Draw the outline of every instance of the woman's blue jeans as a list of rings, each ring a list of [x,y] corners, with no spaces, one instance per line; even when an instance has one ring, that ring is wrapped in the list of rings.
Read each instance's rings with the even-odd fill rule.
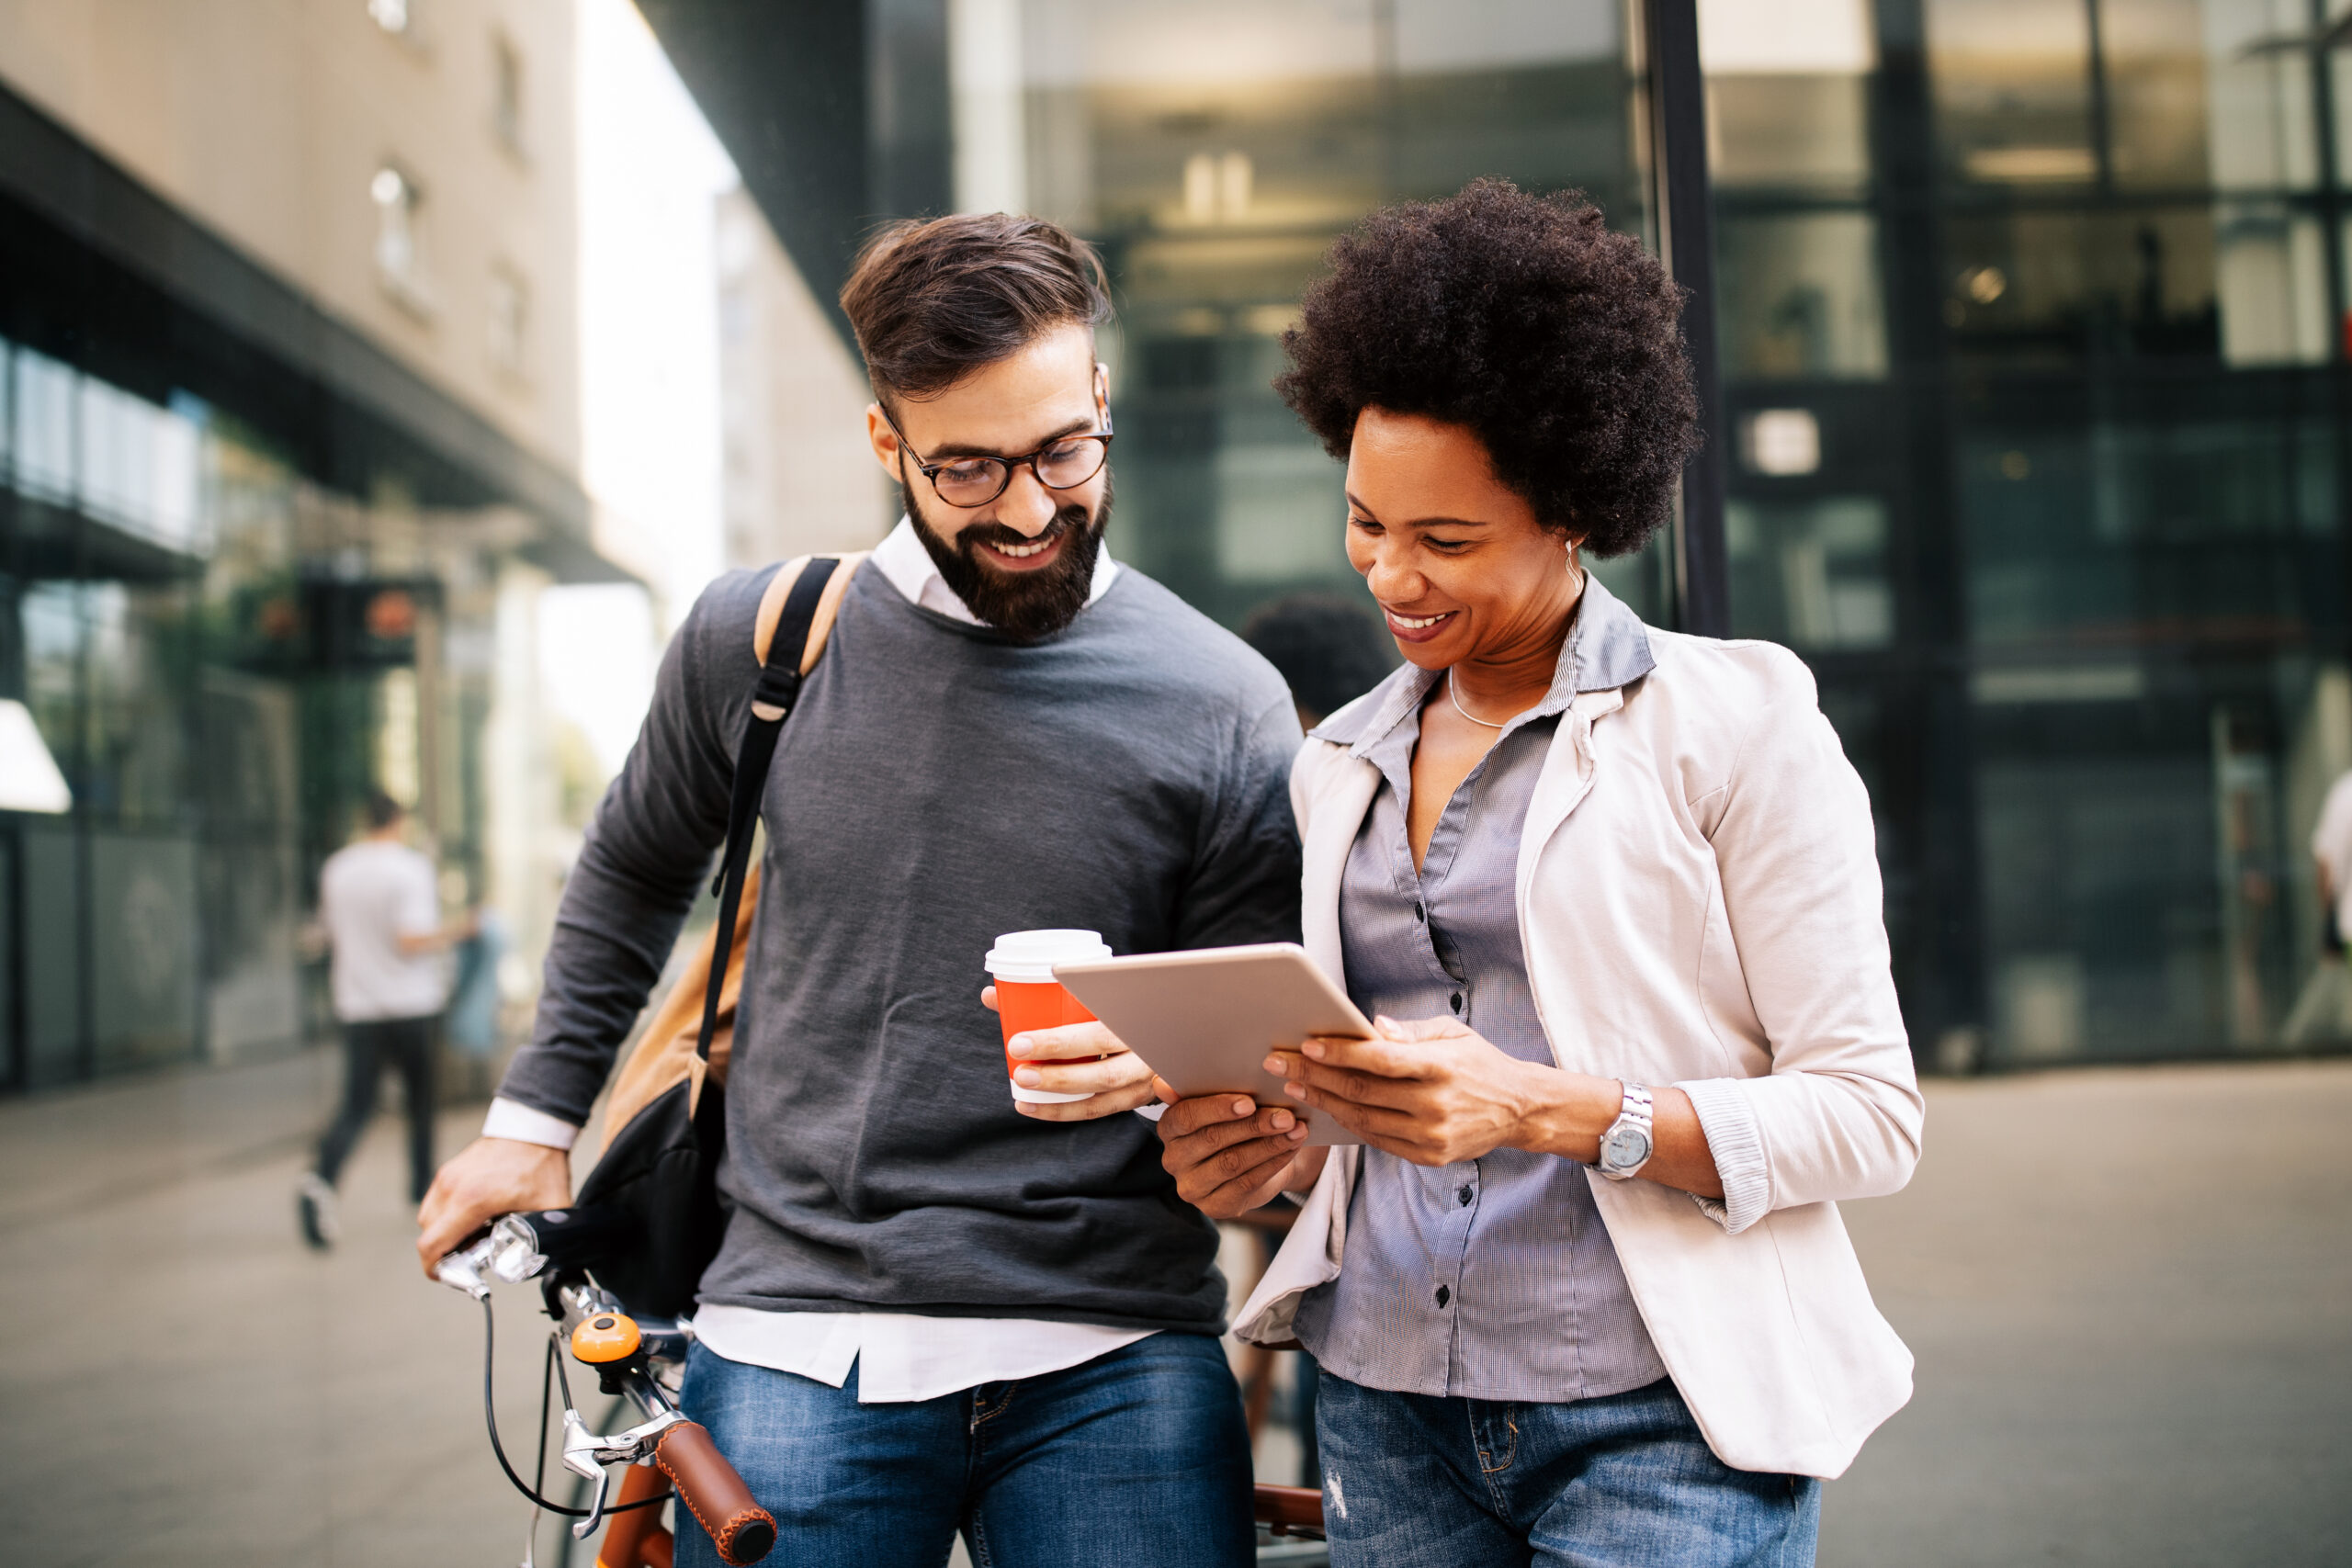
[[[941,1568],[960,1529],[978,1568],[1240,1568],[1254,1562],[1250,1454],[1238,1391],[1217,1338],[1170,1331],[1060,1371],[914,1403],[858,1404],[856,1370],[842,1388],[692,1349],[681,1400],[778,1522],[779,1539],[765,1568]],[[718,1568],[715,1548],[685,1510],[677,1509],[679,1568]]]
[[[1334,1568],[1523,1568],[1531,1563],[1578,1568],[1810,1568],[1815,1557],[1821,1484],[1812,1478],[1736,1471],[1713,1456],[1670,1380],[1621,1394],[1563,1404],[1519,1403],[1399,1393],[1365,1388],[1324,1371],[1318,1382],[1317,1419],[1323,1470],[1325,1515]]]

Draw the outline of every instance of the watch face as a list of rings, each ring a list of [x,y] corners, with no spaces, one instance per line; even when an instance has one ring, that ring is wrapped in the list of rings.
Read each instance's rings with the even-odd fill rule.
[[[1615,1129],[1609,1134],[1601,1148],[1602,1163],[1607,1168],[1623,1169],[1640,1166],[1650,1154],[1651,1139],[1637,1127],[1626,1126]]]

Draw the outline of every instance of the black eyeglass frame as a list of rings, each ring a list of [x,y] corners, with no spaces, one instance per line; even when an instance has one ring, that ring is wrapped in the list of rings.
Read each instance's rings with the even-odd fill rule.
[[[886,423],[898,439],[901,454],[911,458],[942,502],[963,511],[989,505],[1008,490],[1016,468],[1026,466],[1042,489],[1057,493],[1079,488],[1102,473],[1108,461],[1108,448],[1114,435],[1107,411],[1103,414],[1103,430],[1074,433],[1054,437],[1028,454],[1011,457],[978,454],[935,463],[923,461],[884,407],[880,407]],[[1002,474],[996,489],[984,499],[968,502],[953,502],[938,490],[937,475],[954,463],[976,461],[998,464]],[[1046,479],[1039,465],[1045,452],[1069,441],[1091,441],[1099,445],[1101,457],[1096,467],[1084,477],[1067,485],[1055,485]]]

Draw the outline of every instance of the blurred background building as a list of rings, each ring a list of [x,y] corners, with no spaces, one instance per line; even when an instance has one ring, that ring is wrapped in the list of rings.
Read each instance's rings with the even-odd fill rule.
[[[2346,333],[2342,5],[2326,0],[1710,0],[1699,5],[1722,398],[1714,438],[1728,472],[1719,533],[1601,570],[1653,619],[1693,625],[1690,569],[1723,572],[1731,630],[1799,649],[1875,800],[1899,980],[1923,1059],[1944,1068],[2250,1051],[2271,1046],[2319,948],[2306,840],[2327,782],[2352,762],[2352,688],[2345,669]],[[1620,228],[1658,242],[1655,71],[1641,5],[1585,0],[903,0],[745,9],[710,0],[646,0],[643,8],[815,299],[830,301],[860,234],[882,217],[961,209],[1028,209],[1075,226],[1105,250],[1121,314],[1108,343],[1122,431],[1114,548],[1229,624],[1280,592],[1347,584],[1335,469],[1270,393],[1282,332],[1329,239],[1380,201],[1447,194],[1478,174],[1590,193]]]
[[[1336,470],[1270,392],[1282,333],[1329,240],[1381,201],[1446,194],[1478,174],[1590,193],[1616,225],[1669,251],[1715,326],[1715,457],[1674,537],[1601,573],[1654,621],[1781,640],[1804,654],[1875,803],[1898,977],[1924,1062],[1947,1069],[2273,1049],[2321,940],[2305,840],[2328,781],[2352,763],[2346,594],[2347,283],[2341,0],[1708,0],[1697,6],[1705,199],[1675,220],[1664,40],[1646,37],[1658,0],[645,0],[639,8],[717,141],[687,169],[583,98],[624,0],[15,0],[0,9],[0,1082],[19,1089],[131,1066],[282,1048],[311,1021],[296,939],[315,871],[371,778],[414,801],[463,899],[497,904],[516,934],[509,990],[526,1001],[571,834],[632,730],[651,647],[712,570],[875,541],[897,512],[862,438],[863,384],[833,297],[859,239],[886,218],[962,209],[1034,210],[1086,232],[1112,264],[1120,318],[1105,337],[1121,429],[1114,549],[1227,624],[1295,591],[1348,591]],[[629,245],[662,232],[692,242],[693,276],[631,269]],[[638,164],[599,209],[584,151],[603,136]],[[594,364],[643,395],[616,415]]]
[[[380,780],[438,840],[452,905],[488,898],[530,940],[544,931],[558,882],[545,853],[556,788],[537,694],[536,596],[548,583],[621,578],[597,549],[579,481],[571,8],[494,0],[384,0],[333,6],[243,0],[191,7],[44,0],[0,7],[0,713],[18,714],[0,831],[0,1059],[16,1088],[156,1062],[285,1048],[312,1021],[296,943],[319,861],[345,840],[362,793]]]
[[[718,197],[715,214],[724,559],[729,567],[758,567],[814,551],[865,548],[877,542],[899,513],[897,492],[871,454],[862,412],[870,397],[856,352],[779,243],[757,206],[739,185]]]

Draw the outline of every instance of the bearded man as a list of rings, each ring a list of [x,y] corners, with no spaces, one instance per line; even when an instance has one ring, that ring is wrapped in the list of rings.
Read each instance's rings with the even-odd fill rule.
[[[727,1088],[726,1239],[702,1280],[684,1400],[780,1524],[775,1562],[937,1568],[960,1530],[977,1561],[1010,1566],[1244,1563],[1251,1559],[1249,1444],[1219,1340],[1227,1302],[1213,1225],[1178,1198],[1141,1107],[1155,1103],[1148,1072],[1098,1024],[1032,1035],[1023,1082],[1091,1099],[1015,1104],[983,987],[983,958],[997,934],[1036,928],[1091,928],[1123,953],[1296,938],[1299,861],[1285,779],[1301,736],[1282,679],[1249,648],[1102,549],[1110,507],[1108,378],[1093,349],[1109,296],[1091,249],[1051,223],[992,214],[897,225],[865,247],[842,296],[876,395],[865,416],[874,454],[903,486],[906,516],[850,581],[828,645],[784,731],[763,803],[767,846]],[[706,592],[670,646],[640,739],[599,810],[562,901],[532,1043],[517,1055],[479,1141],[444,1170],[421,1215],[425,1266],[492,1215],[570,1201],[569,1147],[663,964],[725,829],[734,756],[757,680],[753,623],[772,571],[730,574]],[[682,1517],[678,1562],[716,1562],[707,1536]]]

